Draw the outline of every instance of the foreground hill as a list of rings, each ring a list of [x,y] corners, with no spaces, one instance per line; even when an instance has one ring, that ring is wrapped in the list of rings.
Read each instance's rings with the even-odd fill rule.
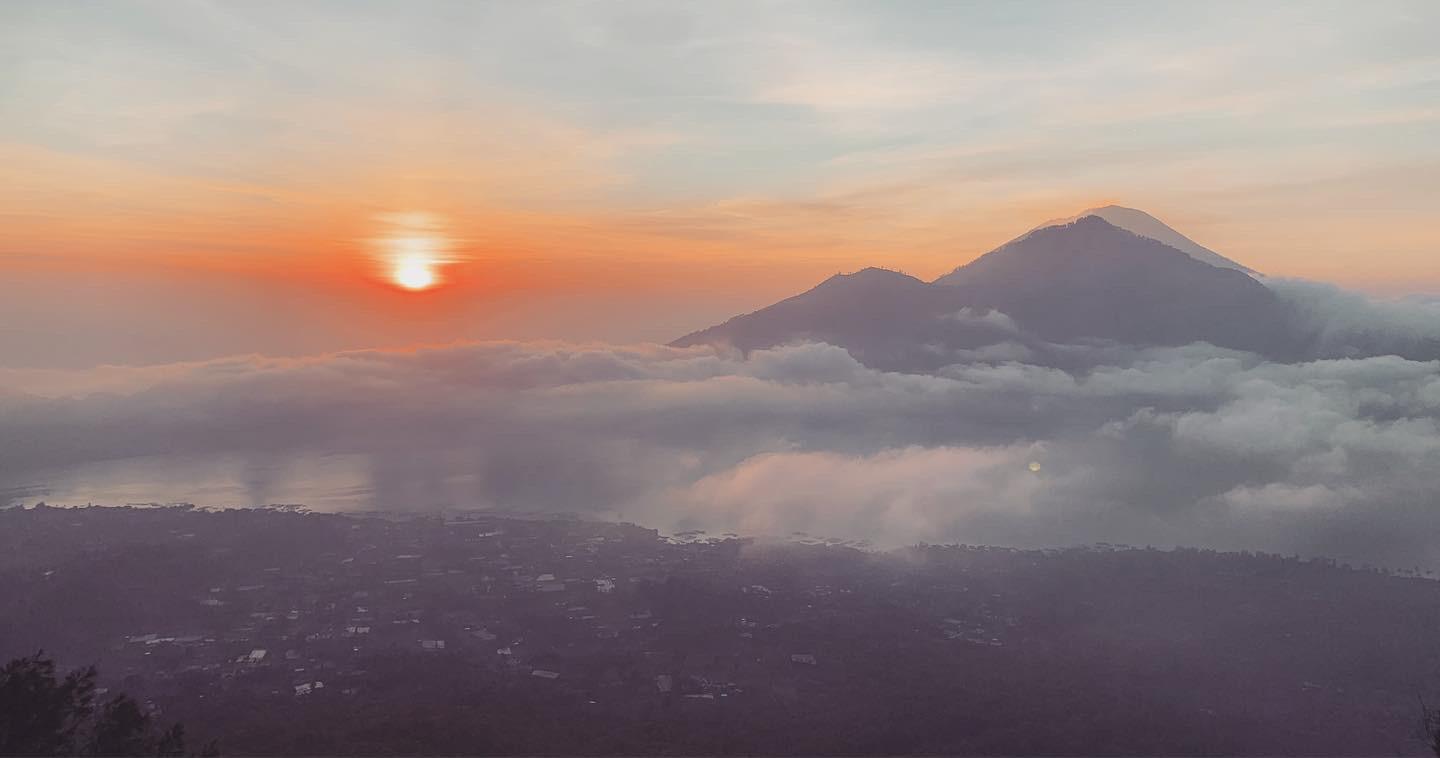
[[[1440,694],[1440,582],[1276,556],[1110,547],[1054,551],[928,546],[880,554],[814,540],[779,545],[691,534],[680,542],[634,526],[474,514],[440,517],[316,515],[273,510],[89,509],[0,510],[0,655],[9,658],[44,647],[67,665],[97,662],[104,677],[185,726],[193,742],[218,738],[228,754],[729,754],[887,754],[1361,755],[1418,754],[1416,698]]]

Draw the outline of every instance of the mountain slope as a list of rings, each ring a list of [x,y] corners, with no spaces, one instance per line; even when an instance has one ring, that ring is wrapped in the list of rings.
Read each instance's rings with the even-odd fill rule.
[[[888,365],[909,351],[909,345],[926,340],[935,329],[933,314],[942,307],[936,301],[947,294],[914,277],[885,269],[869,268],[850,274],[837,274],[812,289],[752,313],[738,316],[718,325],[680,337],[673,345],[717,344],[748,351],[792,342],[811,341],[840,345],[865,354],[874,362]]]
[[[1113,225],[1138,235],[1150,238],[1181,251],[1198,260],[1216,267],[1232,269],[1249,273],[1257,273],[1252,269],[1225,257],[1195,242],[1144,211],[1116,205],[1108,205],[1087,210],[1071,217],[1049,221],[1031,232],[1051,226],[1068,224],[1086,216],[1098,216]]]
[[[1202,341],[1233,348],[1267,352],[1280,346],[1278,327],[1285,319],[1284,307],[1273,292],[1241,271],[1213,266],[1151,238],[1136,235],[1091,214],[1068,224],[1041,228],[990,253],[935,281],[935,286],[958,288],[964,294],[958,299],[970,305],[999,309],[1047,341],[1066,341],[1092,336],[1135,344],[1171,345]]]

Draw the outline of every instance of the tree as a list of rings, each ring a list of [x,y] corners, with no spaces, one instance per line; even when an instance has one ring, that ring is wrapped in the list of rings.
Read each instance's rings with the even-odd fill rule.
[[[0,671],[0,755],[51,755],[77,752],[77,733],[86,725],[92,715],[96,673],[93,666],[71,672],[57,681],[54,662],[40,653],[10,661]]]
[[[156,736],[152,719],[135,700],[123,694],[110,698],[97,712],[94,704],[96,669],[92,666],[72,671],[62,679],[57,678],[54,662],[41,653],[11,661],[0,669],[0,755],[64,755],[137,756],[154,755],[168,758],[184,755],[184,729],[177,723]]]
[[[1422,729],[1427,748],[1436,758],[1440,758],[1440,709],[1433,709],[1427,706],[1422,698],[1420,704]]]
[[[184,755],[184,725],[176,723],[162,733],[157,743],[156,754],[158,758],[177,758]],[[218,751],[211,753],[210,749],[214,747],[214,742],[201,754],[206,755],[218,755]]]
[[[107,702],[102,709],[93,730],[91,752],[100,756],[145,756],[150,728],[150,719],[133,699],[125,695],[119,695]]]

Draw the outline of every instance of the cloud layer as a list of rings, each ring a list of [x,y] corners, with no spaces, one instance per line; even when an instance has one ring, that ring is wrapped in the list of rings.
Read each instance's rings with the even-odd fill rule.
[[[890,545],[921,541],[1041,546],[1108,541],[1296,552],[1404,566],[1440,563],[1432,536],[1440,523],[1440,363],[1387,356],[1282,364],[1201,344],[1163,350],[1073,345],[1086,369],[1069,371],[1025,363],[1023,352],[973,356],[932,374],[885,373],[866,367],[833,345],[802,344],[738,355],[702,348],[491,342],[416,350],[348,352],[304,359],[253,358],[86,372],[0,372],[0,462],[0,491],[12,500],[64,502],[185,499],[212,506],[302,501],[324,508],[484,506],[616,516],[663,528],[785,534],[796,531]],[[1350,323],[1335,310],[1336,327],[1394,331],[1409,319],[1369,302]]]

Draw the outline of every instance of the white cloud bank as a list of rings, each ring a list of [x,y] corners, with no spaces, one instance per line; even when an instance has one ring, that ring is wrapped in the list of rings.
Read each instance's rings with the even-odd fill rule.
[[[1440,563],[1440,476],[1440,363],[1388,356],[1281,364],[1204,345],[1157,349],[1074,346],[1093,352],[1083,373],[1027,364],[1001,352],[927,374],[880,373],[833,346],[804,343],[740,356],[710,349],[499,342],[460,344],[408,352],[364,351],[297,359],[240,358],[199,363],[79,372],[0,371],[0,491],[13,501],[108,502],[184,499],[212,506],[301,501],[323,508],[485,506],[614,515],[663,528],[785,534],[794,531],[890,544],[955,541],[1030,546],[1107,541],[1272,550],[1405,565]],[[1395,331],[1394,314],[1355,311],[1374,329]]]

